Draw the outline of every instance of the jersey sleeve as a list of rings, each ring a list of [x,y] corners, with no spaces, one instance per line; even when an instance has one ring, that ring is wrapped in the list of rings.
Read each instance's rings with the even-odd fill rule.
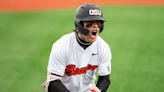
[[[48,65],[48,69],[47,67],[48,73],[52,73],[60,76],[64,76],[65,69],[66,65],[66,54],[64,46],[62,41],[60,40],[59,40],[53,44],[50,55]]]
[[[99,59],[98,70],[98,74],[99,76],[103,76],[111,74],[111,59],[112,57],[110,48],[108,44],[106,43],[102,45],[101,50],[99,56],[100,54]]]

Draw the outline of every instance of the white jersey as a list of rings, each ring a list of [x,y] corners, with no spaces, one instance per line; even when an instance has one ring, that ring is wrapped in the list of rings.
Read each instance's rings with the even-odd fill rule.
[[[111,52],[109,47],[107,43],[99,36],[97,36],[97,38],[95,42],[94,42],[88,47],[84,50],[79,44],[77,41],[75,32],[71,32],[73,33],[67,34],[63,36],[53,44],[53,45],[49,59],[48,68],[48,72],[62,76],[63,76],[62,81],[62,82],[70,91],[71,92],[89,92],[89,90],[91,86],[95,86],[95,83],[94,83],[96,79],[95,75],[96,71],[99,76],[108,75],[111,73]]]

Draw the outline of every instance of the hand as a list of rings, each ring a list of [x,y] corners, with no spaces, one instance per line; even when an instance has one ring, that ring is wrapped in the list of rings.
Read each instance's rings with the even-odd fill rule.
[[[90,92],[101,92],[100,89],[95,86],[93,86],[92,88],[91,86]]]
[[[47,92],[48,88],[49,82],[46,81],[42,83],[42,86]]]

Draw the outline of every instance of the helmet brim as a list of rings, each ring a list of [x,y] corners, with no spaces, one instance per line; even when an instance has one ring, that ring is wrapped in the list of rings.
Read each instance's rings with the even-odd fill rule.
[[[83,21],[96,21],[96,20],[105,22],[105,20],[100,16],[89,16],[80,20]]]

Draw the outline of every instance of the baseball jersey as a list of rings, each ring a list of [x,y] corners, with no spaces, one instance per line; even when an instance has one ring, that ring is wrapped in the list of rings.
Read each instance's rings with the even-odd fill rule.
[[[111,72],[111,52],[109,47],[107,43],[99,36],[98,35],[96,41],[91,44],[90,46],[85,49],[82,48],[77,41],[75,32],[73,32],[63,36],[53,44],[49,59],[48,68],[47,67],[48,73],[52,73],[58,75],[63,76],[62,80],[61,80],[64,85],[71,91],[69,92],[89,92],[91,86],[95,86],[95,83],[94,83],[96,79],[95,75],[96,73],[96,71],[99,76],[109,75]]]

